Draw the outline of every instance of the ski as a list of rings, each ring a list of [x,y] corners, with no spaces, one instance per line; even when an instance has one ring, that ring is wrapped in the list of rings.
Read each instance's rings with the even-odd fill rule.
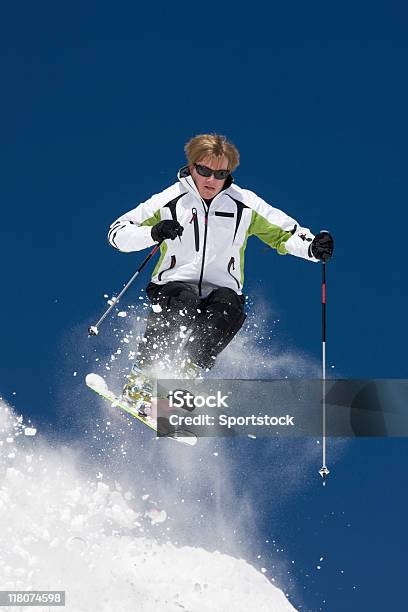
[[[85,382],[88,388],[89,388],[111,404],[112,407],[116,407],[125,412],[150,429],[155,432],[158,437],[166,437],[189,446],[194,446],[197,442],[197,436],[186,430],[171,431],[159,434],[158,426],[156,420],[149,415],[143,416],[139,413],[137,407],[134,407],[121,397],[112,392],[108,387],[106,381],[99,375],[94,373],[90,373],[85,377]],[[162,432],[166,431],[163,427]]]

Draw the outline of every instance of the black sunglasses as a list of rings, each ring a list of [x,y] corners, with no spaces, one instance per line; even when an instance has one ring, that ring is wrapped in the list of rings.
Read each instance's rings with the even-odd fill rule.
[[[218,180],[225,180],[230,174],[228,170],[220,169],[222,170],[213,170],[207,166],[194,163],[194,166],[198,174],[204,177],[209,177],[214,174],[214,178]]]

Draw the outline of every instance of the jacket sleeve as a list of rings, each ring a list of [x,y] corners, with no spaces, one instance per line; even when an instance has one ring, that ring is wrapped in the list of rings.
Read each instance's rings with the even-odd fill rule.
[[[129,252],[138,251],[153,246],[155,243],[151,236],[151,228],[161,220],[161,209],[165,203],[169,201],[175,189],[176,184],[158,194],[156,194],[140,205],[121,216],[111,224],[108,234],[108,242],[115,248],[123,252]]]
[[[252,192],[247,191],[249,204],[252,209],[252,217],[248,231],[248,235],[255,235],[282,255],[289,254],[315,262],[319,261],[312,256],[309,248],[314,237],[308,228],[301,227],[294,219],[290,217],[280,210],[268,204],[261,198]]]

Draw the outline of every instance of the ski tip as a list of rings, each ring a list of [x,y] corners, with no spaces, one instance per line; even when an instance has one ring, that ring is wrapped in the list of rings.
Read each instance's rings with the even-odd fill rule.
[[[88,328],[88,332],[89,336],[97,336],[99,332],[97,326],[91,326]]]
[[[106,381],[99,375],[94,373],[90,373],[86,375],[85,380],[86,385],[92,389],[96,391],[107,391],[108,387]]]

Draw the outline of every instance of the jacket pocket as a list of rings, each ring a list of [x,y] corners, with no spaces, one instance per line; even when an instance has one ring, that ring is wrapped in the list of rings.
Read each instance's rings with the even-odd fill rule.
[[[235,216],[234,213],[218,211],[214,212],[215,216],[228,217],[233,218]]]
[[[158,276],[158,280],[161,281],[162,279],[162,275],[166,272],[174,268],[176,264],[176,256],[172,254],[171,259],[170,265],[168,268],[161,271]]]
[[[199,230],[197,213],[197,209],[193,207],[192,212],[192,217],[190,221],[190,225],[192,222],[194,225],[195,247],[196,252],[200,251],[199,250]]]
[[[230,275],[235,281],[237,284],[238,289],[240,289],[240,284],[237,278],[232,274],[231,269],[234,270],[235,270],[235,258],[233,257],[231,257],[230,261],[229,261],[227,270]]]

